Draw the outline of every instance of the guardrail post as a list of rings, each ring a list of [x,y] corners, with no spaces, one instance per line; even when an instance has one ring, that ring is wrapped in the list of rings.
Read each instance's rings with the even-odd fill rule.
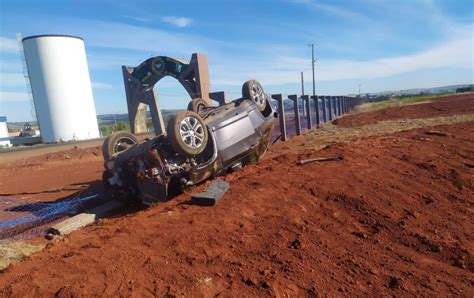
[[[341,95],[339,98],[339,106],[340,116],[344,115],[343,114],[343,98]]]
[[[342,114],[342,97],[340,96],[337,97],[338,109],[337,108],[338,112],[338,116],[340,117]]]
[[[306,113],[305,106],[305,102],[303,98],[303,94],[300,98],[303,100],[299,103],[300,108],[301,108],[300,110],[301,114],[300,112],[300,117],[305,117]]]
[[[318,96],[316,95],[312,96],[311,97],[311,98],[314,102],[316,113],[316,127],[319,127],[320,123],[320,112]]]
[[[278,102],[278,114],[281,137],[281,140],[284,141],[288,140],[286,127],[285,116],[284,101],[282,94],[274,94],[270,96]]]
[[[302,98],[305,105],[305,109],[307,122],[307,127],[310,131],[312,128],[311,109],[310,107],[311,107],[309,96],[310,95],[302,95],[301,98]]]
[[[328,115],[329,113],[328,118],[328,119],[330,123],[333,119],[332,112],[332,96],[327,96],[328,108]]]
[[[326,123],[327,122],[327,118],[326,103],[326,96],[319,96],[321,99],[322,109],[323,123]]]
[[[289,95],[288,98],[292,100],[293,100],[294,106],[295,125],[296,135],[301,135],[301,127],[300,114],[298,102],[298,96],[296,95]]]
[[[335,96],[331,96],[332,106],[332,117],[333,121],[337,116],[336,111],[336,98]]]

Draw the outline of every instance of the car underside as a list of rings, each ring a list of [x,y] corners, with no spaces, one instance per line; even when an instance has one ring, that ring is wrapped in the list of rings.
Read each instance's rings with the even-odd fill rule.
[[[192,99],[187,111],[178,112],[168,123],[166,133],[140,143],[134,135],[124,132],[119,132],[107,137],[103,146],[105,169],[103,176],[104,183],[114,196],[132,196],[140,199],[143,204],[148,206],[169,198],[170,190],[178,190],[195,185],[209,178],[226,174],[230,171],[235,171],[246,165],[260,160],[267,149],[272,137],[275,114],[268,96],[257,81],[247,81],[243,87],[242,97],[218,107],[210,107],[200,99]]]

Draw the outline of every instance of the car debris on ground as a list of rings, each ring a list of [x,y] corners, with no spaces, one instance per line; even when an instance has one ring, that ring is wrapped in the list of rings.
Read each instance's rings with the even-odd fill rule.
[[[45,237],[46,239],[51,240],[58,236],[63,236],[87,226],[93,223],[97,220],[103,217],[113,211],[124,207],[123,202],[112,200],[93,208],[87,212],[78,214],[56,224],[47,230]]]
[[[447,136],[449,135],[445,132],[441,131],[428,131],[424,133],[428,135],[443,136]]]
[[[341,156],[338,156],[334,157],[319,157],[308,159],[303,160],[299,160],[297,163],[298,165],[302,165],[313,162],[317,162],[332,161],[342,160],[344,158]]]
[[[213,206],[218,203],[223,196],[230,188],[230,184],[223,180],[217,179],[219,180],[214,180],[206,190],[200,193],[192,194],[191,204],[194,204],[202,206]]]

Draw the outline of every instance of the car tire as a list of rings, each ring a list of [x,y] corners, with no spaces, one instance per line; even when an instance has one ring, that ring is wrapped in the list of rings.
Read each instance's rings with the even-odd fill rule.
[[[259,82],[255,80],[249,80],[244,83],[242,87],[242,95],[243,99],[249,99],[254,103],[256,104],[259,110],[259,111],[263,112],[265,109],[267,105],[267,101],[265,93],[263,88]]]
[[[190,111],[181,111],[171,118],[168,124],[167,131],[167,136],[172,148],[178,153],[188,157],[193,157],[203,152],[206,147],[208,139],[208,133],[207,128],[202,119],[196,112]]]
[[[204,99],[200,98],[194,98],[196,99],[192,99],[192,100],[188,105],[188,111],[192,111],[199,114],[207,108],[210,106],[208,104]]]
[[[112,134],[106,138],[104,142],[102,147],[102,151],[105,162],[109,161],[113,157],[120,152],[124,151],[128,149],[132,146],[138,143],[138,139],[132,134],[124,131],[120,131]]]

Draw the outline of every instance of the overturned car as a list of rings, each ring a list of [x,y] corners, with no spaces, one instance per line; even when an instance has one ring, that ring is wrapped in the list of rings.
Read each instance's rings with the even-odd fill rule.
[[[235,171],[248,164],[257,162],[266,151],[273,135],[275,113],[269,101],[269,97],[257,81],[252,80],[244,83],[242,90],[242,97],[217,107],[211,107],[202,99],[193,99],[190,103],[187,111],[178,112],[168,123],[166,133],[140,143],[134,135],[124,132],[119,132],[110,136],[104,141],[103,150],[105,170],[103,174],[103,182],[113,195],[120,194],[139,198],[145,206],[168,199],[170,191],[183,189],[215,176],[224,175],[230,171]]]

